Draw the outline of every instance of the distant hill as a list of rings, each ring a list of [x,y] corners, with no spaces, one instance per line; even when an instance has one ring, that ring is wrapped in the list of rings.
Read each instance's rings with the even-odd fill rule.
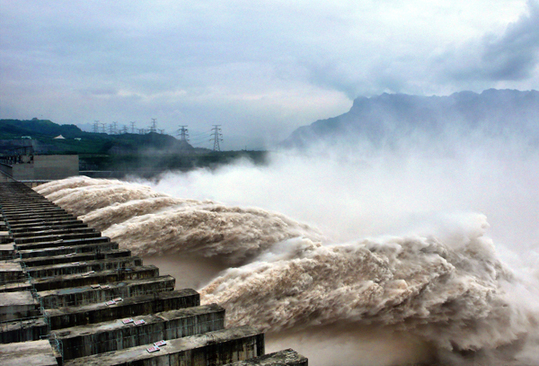
[[[266,162],[266,151],[230,151],[216,152],[202,148],[195,148],[185,141],[181,141],[170,135],[154,133],[140,134],[133,134],[127,133],[110,135],[103,133],[95,133],[83,131],[73,125],[60,125],[48,120],[19,120],[5,119],[0,121],[0,156],[24,155],[33,152],[39,154],[79,154],[79,169],[92,176],[99,177],[114,177],[119,178],[129,175],[137,175],[147,177],[154,177],[165,171],[174,170],[188,170],[200,167],[213,168],[246,157],[258,165]],[[64,139],[54,139],[61,134]]]
[[[460,138],[475,136],[479,138],[499,136],[518,136],[534,144],[539,141],[539,91],[500,90],[490,89],[479,94],[466,91],[442,97],[433,96],[429,97],[400,94],[384,94],[370,98],[360,97],[355,100],[349,112],[333,118],[317,121],[308,126],[299,127],[281,145],[286,147],[305,148],[321,143],[328,145],[334,145],[368,143],[372,146],[398,146],[404,143],[429,144],[435,141],[455,141]]]
[[[6,119],[0,120],[0,135],[3,138],[11,138],[15,139],[24,136],[47,136],[54,137],[60,135],[62,135],[67,138],[82,137],[85,133],[76,126],[74,125],[59,125],[49,120],[40,120],[35,118],[31,120],[22,120]]]
[[[177,153],[196,152],[194,148],[185,141],[180,141],[170,135],[153,133],[143,134],[127,134],[110,135],[102,133],[85,132],[75,125],[60,125],[48,120],[40,120],[35,118],[31,120],[18,120],[8,119],[0,120],[0,140],[4,141],[3,146],[22,145],[15,140],[25,140],[24,145],[32,145],[37,153],[67,153],[90,154],[138,154],[164,152]],[[54,139],[60,135],[66,139]]]

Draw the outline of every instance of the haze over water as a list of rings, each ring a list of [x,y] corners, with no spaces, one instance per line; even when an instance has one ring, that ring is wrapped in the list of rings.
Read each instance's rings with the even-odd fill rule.
[[[419,150],[330,153],[319,148],[315,154],[274,153],[268,166],[254,166],[244,160],[214,171],[199,170],[188,173],[167,173],[157,182],[125,182],[78,177],[43,185],[35,189],[136,254],[177,278],[178,287],[194,287],[201,292],[203,303],[217,302],[226,308],[228,326],[250,324],[267,333],[268,351],[291,347],[310,358],[310,365],[396,365],[419,362],[455,365],[531,365],[539,363],[537,328],[539,296],[537,261],[539,195],[536,186],[539,164],[538,154],[522,148],[517,142],[481,141],[461,144],[450,154],[427,154]]]

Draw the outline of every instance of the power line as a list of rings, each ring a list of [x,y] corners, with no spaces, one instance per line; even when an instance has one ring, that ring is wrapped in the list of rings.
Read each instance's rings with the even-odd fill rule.
[[[203,131],[199,131],[193,130],[189,132],[189,141],[191,145],[206,146],[208,142],[208,134],[211,134],[211,129],[210,129]]]
[[[194,135],[200,136],[204,135],[207,136],[207,134],[211,132],[211,128],[210,130],[200,131],[195,131],[197,130],[190,132]]]

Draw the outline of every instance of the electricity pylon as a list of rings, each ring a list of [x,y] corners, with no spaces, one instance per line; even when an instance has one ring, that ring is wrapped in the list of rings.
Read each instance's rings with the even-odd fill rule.
[[[213,151],[221,151],[220,148],[220,141],[223,141],[222,136],[220,125],[213,125],[212,132],[213,139],[209,140],[211,141],[215,142],[214,143]]]
[[[188,142],[189,140],[187,125],[182,125],[178,131],[178,136],[180,137],[180,141]]]
[[[157,129],[156,128],[156,118],[152,118],[152,122],[150,128],[150,134],[151,132],[155,133]]]

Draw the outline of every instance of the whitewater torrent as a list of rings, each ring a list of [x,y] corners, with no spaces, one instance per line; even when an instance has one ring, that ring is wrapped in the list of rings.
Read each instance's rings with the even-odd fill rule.
[[[175,198],[142,184],[77,177],[37,186],[35,190],[80,218],[135,254],[173,271],[183,263],[203,280],[185,284],[184,273],[174,272],[180,285],[198,285],[203,303],[219,303],[227,309],[227,326],[250,324],[268,333],[269,347],[294,347],[310,358],[310,365],[395,365],[418,362],[439,362],[445,364],[471,364],[527,365],[536,364],[538,310],[536,280],[518,275],[500,260],[493,243],[486,235],[489,224],[483,214],[469,214],[463,219],[467,224],[444,235],[409,234],[373,237],[336,243],[329,240],[317,229],[277,213],[255,208],[225,205],[209,200]]]
[[[266,250],[275,244],[291,238],[304,237],[314,240],[321,240],[322,236],[317,230],[276,213],[271,213],[264,210],[252,208],[228,207],[208,200],[203,201],[176,199],[153,191],[150,187],[111,180],[96,180],[82,176],[53,182],[39,186],[35,190],[52,201],[119,243],[125,248],[130,249],[134,255],[144,255],[168,253],[197,253],[206,257],[219,256],[220,260],[228,259],[230,264],[240,264]]]

